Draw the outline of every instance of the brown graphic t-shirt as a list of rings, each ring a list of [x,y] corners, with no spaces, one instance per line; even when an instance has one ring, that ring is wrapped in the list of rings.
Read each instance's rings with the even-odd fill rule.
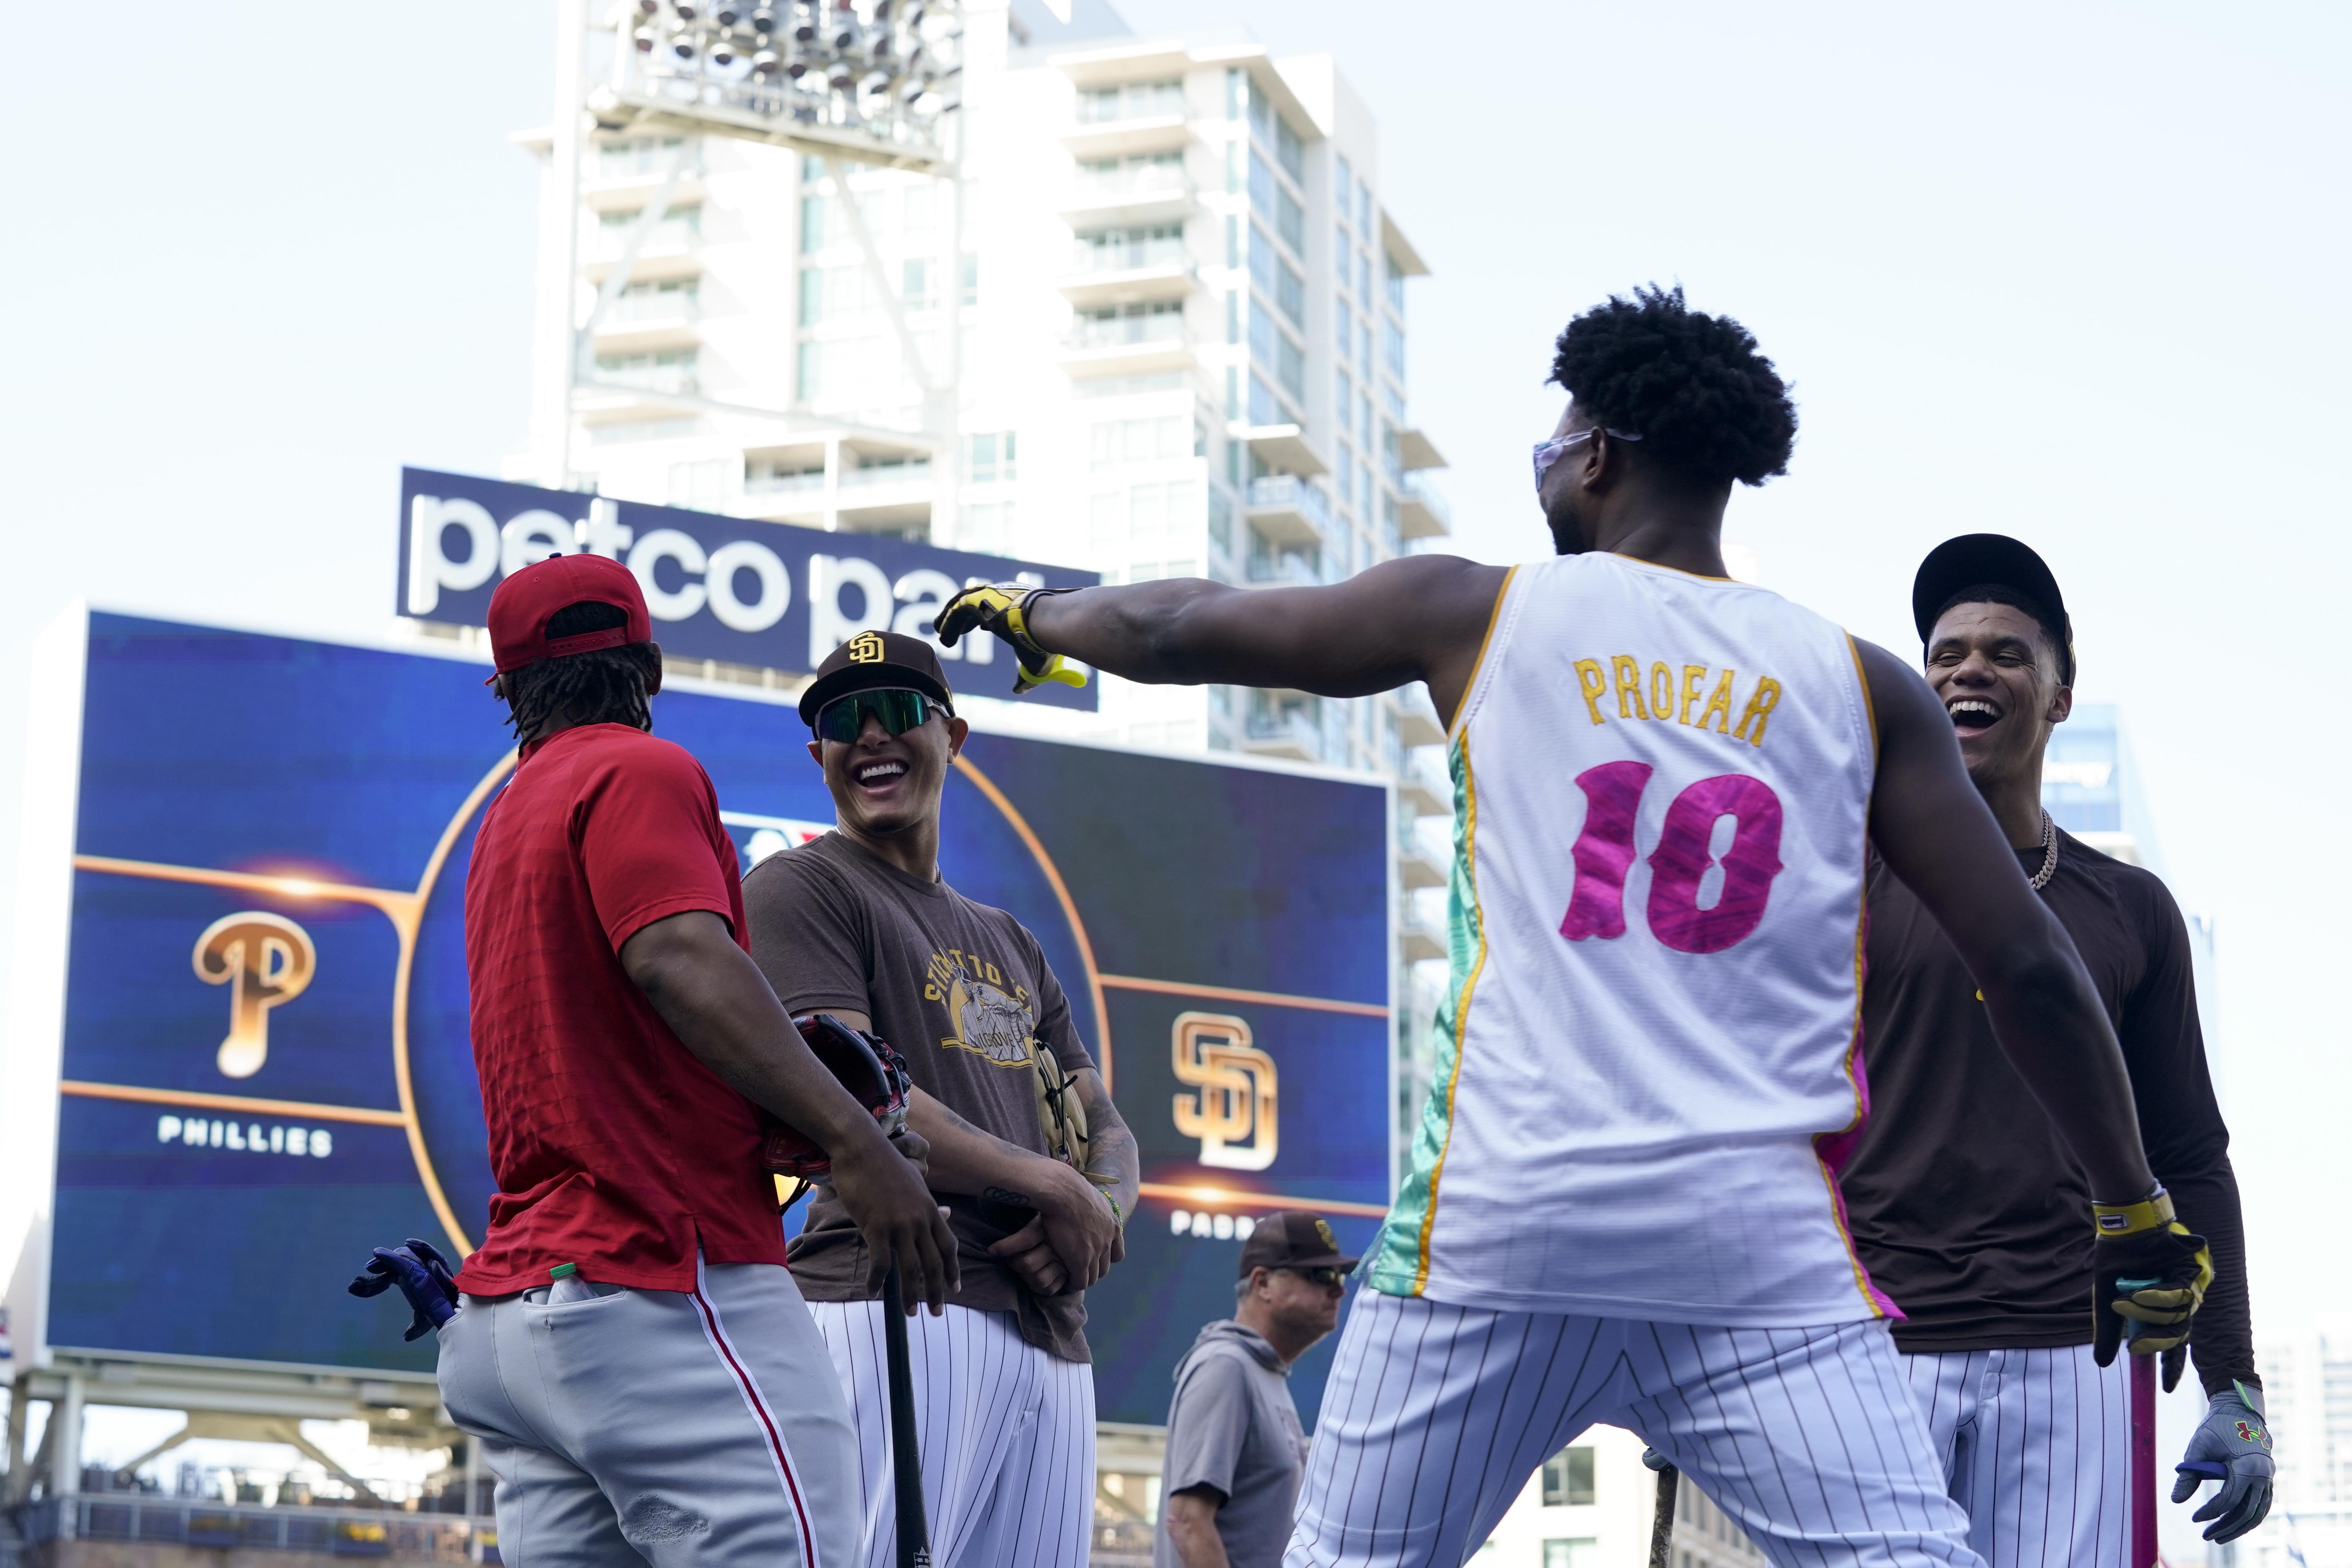
[[[1042,1042],[1069,1072],[1094,1066],[1073,1025],[1067,1003],[1034,936],[1009,913],[974,903],[941,882],[925,882],[887,864],[837,832],[764,859],[743,879],[743,895],[753,957],[788,1011],[796,1016],[829,1008],[861,1011],[908,1061],[913,1082],[973,1125],[1016,1146],[1045,1152],[1036,1104],[1032,1042]],[[972,1310],[1015,1312],[1023,1338],[1066,1361],[1089,1362],[1082,1292],[1037,1298],[984,1249],[1007,1233],[982,1221],[973,1199],[942,1194],[959,1246],[962,1287],[951,1301]],[[865,1289],[867,1248],[845,1209],[829,1189],[819,1189],[789,1257],[795,1282],[810,1300],[872,1300]]]

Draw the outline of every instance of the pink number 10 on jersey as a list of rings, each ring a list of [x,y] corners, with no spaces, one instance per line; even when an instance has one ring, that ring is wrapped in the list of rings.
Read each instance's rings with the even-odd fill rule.
[[[1652,879],[1646,913],[1651,931],[1664,946],[1691,954],[1721,952],[1752,935],[1765,913],[1772,881],[1783,867],[1778,856],[1783,816],[1780,800],[1763,780],[1729,773],[1700,780],[1682,791],[1670,805],[1650,862]],[[1653,770],[1648,763],[1627,761],[1593,766],[1574,780],[1588,800],[1587,820],[1572,848],[1575,876],[1570,901],[1559,931],[1569,941],[1622,938],[1627,929],[1623,908],[1624,886],[1637,851],[1633,838],[1639,808]],[[1699,906],[1702,880],[1717,863],[1709,849],[1715,823],[1727,815],[1737,819],[1733,840],[1719,863],[1723,875],[1719,896],[1711,907]]]

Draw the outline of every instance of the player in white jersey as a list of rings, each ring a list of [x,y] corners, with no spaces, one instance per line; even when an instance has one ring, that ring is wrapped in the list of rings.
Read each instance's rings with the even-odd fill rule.
[[[1865,837],[1941,922],[1981,984],[1996,1035],[2106,1202],[2095,1205],[2101,1354],[2113,1357],[2126,1315],[2177,1322],[2195,1310],[2199,1263],[2144,1162],[2116,1037],[2065,934],[2038,902],[1961,765],[1948,717],[1903,662],[1725,571],[1718,539],[1731,487],[1784,471],[1796,422],[1784,385],[1738,323],[1690,311],[1678,290],[1613,300],[1570,323],[1553,367],[1572,400],[1536,464],[1558,559],[1509,571],[1450,557],[1406,557],[1331,587],[1251,592],[1181,580],[1046,595],[1015,585],[968,589],[942,610],[942,634],[992,630],[1021,656],[1023,686],[1069,677],[1064,654],[1139,681],[1247,683],[1349,697],[1422,680],[1448,724],[1456,802],[1450,991],[1438,1017],[1440,1070],[1402,1191],[1366,1268],[1370,1287],[1349,1318],[1318,1425],[1287,1564],[1456,1565],[1478,1547],[1538,1464],[1591,1423],[1631,1426],[1695,1479],[1778,1564],[1978,1563],[1885,1332],[1893,1310],[1852,1254],[1834,1177],[1867,1109],[1857,1037]]]

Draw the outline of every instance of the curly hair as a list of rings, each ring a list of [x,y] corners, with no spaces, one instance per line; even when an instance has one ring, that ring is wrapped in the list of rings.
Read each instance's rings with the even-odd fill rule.
[[[1748,331],[1735,320],[1689,310],[1680,285],[1668,291],[1653,285],[1576,316],[1558,338],[1550,380],[1569,391],[1578,405],[1601,426],[1641,437],[1640,453],[1663,466],[1716,485],[1738,480],[1752,487],[1786,471],[1797,428],[1796,410],[1786,385]]]
[[[650,644],[641,642],[543,660],[507,673],[505,682],[510,722],[519,740],[533,739],[552,720],[564,719],[574,724],[616,722],[645,730],[651,728],[647,685],[656,664]],[[625,626],[627,616],[619,607],[592,601],[565,606],[549,618],[546,630],[550,637],[571,637]]]

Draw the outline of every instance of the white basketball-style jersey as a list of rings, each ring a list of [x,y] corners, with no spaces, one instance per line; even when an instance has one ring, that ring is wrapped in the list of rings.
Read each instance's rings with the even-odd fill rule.
[[[1370,1280],[1377,1289],[1470,1306],[1732,1326],[1823,1324],[1895,1312],[1871,1285],[1847,1237],[1835,1174],[1866,1113],[1859,1018],[1866,818],[1875,764],[1874,725],[1854,647],[1840,628],[1768,591],[1595,552],[1517,568],[1507,580],[1449,741],[1456,818],[1450,908],[1452,978],[1437,1019],[1437,1072],[1403,1188],[1375,1247]]]

